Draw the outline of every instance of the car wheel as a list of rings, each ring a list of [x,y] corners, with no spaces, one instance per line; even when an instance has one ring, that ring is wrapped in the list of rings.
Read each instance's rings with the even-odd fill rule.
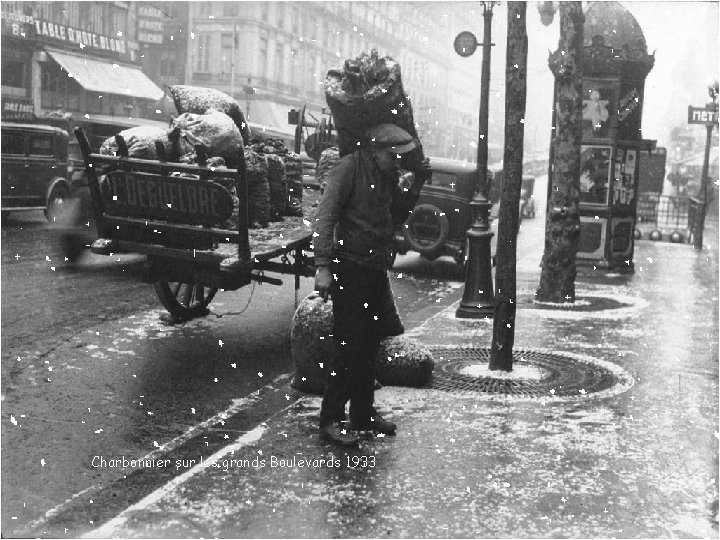
[[[69,194],[69,189],[63,185],[57,185],[52,190],[47,202],[46,208],[44,212],[47,220],[52,223],[61,222],[68,210]]]
[[[432,204],[422,204],[415,207],[405,225],[405,238],[411,249],[431,260],[439,256],[449,233],[449,223],[447,218],[441,210]]]

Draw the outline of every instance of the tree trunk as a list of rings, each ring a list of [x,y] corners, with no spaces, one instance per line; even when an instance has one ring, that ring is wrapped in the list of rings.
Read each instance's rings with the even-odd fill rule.
[[[582,139],[582,57],[584,19],[581,2],[560,2],[560,38],[558,50],[550,55],[549,66],[556,78],[555,91],[555,135],[553,139],[553,160],[547,209],[545,244],[540,281],[535,298],[539,301],[562,303],[575,301],[576,258],[580,234],[579,193],[580,159]]]
[[[508,2],[508,22],[506,68],[504,177],[499,214],[497,252],[495,313],[489,370],[512,371],[512,349],[514,345],[516,305],[516,243],[519,224],[519,208],[522,174],[526,88],[527,61],[526,2]]]

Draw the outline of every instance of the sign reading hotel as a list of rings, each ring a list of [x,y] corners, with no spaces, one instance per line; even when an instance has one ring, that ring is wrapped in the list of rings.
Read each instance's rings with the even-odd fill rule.
[[[127,46],[124,38],[106,36],[51,22],[28,15],[24,15],[20,13],[2,11],[2,35],[11,35],[15,37],[29,39],[39,39],[49,42],[63,42],[69,44],[75,44],[80,47],[113,52],[123,55],[127,53]]]

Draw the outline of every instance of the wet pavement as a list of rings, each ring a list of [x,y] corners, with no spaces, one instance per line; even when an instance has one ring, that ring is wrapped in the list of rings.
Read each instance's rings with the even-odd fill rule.
[[[567,309],[531,304],[532,294],[539,281],[540,241],[536,251],[518,260],[518,305],[515,349],[542,352],[613,370],[626,383],[608,392],[579,391],[577,395],[528,397],[423,388],[384,387],[375,394],[380,411],[399,425],[397,436],[363,441],[358,449],[339,449],[319,440],[317,425],[320,398],[292,391],[286,378],[277,379],[274,391],[280,404],[257,424],[227,430],[227,444],[203,455],[203,449],[167,465],[183,472],[85,536],[90,537],[156,538],[175,537],[348,537],[405,538],[422,537],[687,538],[718,537],[718,222],[709,222],[705,235],[706,249],[699,251],[685,244],[636,242],[634,275],[580,269],[576,283],[579,308]],[[458,290],[456,303],[407,331],[410,336],[433,348],[487,348],[491,343],[492,321],[454,318],[462,290]],[[544,374],[519,362],[513,376],[520,381]],[[490,374],[479,364],[473,373]],[[436,373],[445,360],[436,356]]]

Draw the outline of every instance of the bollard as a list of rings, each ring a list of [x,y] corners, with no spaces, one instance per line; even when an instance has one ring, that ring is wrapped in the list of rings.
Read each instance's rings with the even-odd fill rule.
[[[491,239],[494,234],[490,229],[489,222],[489,212],[492,205],[487,199],[478,194],[471,202],[475,219],[471,227],[467,232],[468,244],[468,257],[466,263],[466,270],[465,283],[462,301],[456,312],[456,318],[493,318],[495,307],[491,266]]]

